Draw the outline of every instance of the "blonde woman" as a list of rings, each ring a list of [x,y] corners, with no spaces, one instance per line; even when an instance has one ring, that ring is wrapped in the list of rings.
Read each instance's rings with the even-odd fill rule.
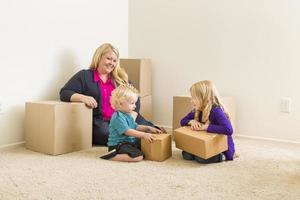
[[[191,126],[191,129],[196,131],[203,130],[209,132],[223,134],[227,135],[228,141],[228,150],[220,154],[206,160],[194,155],[184,151],[182,153],[184,159],[189,160],[195,160],[201,163],[206,163],[204,164],[219,162],[223,162],[223,154],[226,160],[233,160],[235,153],[235,148],[232,136],[233,131],[229,115],[225,108],[221,103],[220,98],[216,89],[214,85],[211,81],[205,80],[196,83],[192,85],[190,89],[191,97],[191,102],[194,109],[184,117],[181,121],[181,126]]]
[[[109,133],[108,128],[111,117],[114,111],[110,103],[111,92],[119,85],[128,84],[128,75],[119,65],[119,51],[112,45],[106,42],[96,49],[91,62],[89,69],[82,70],[75,74],[65,85],[60,91],[60,100],[68,102],[84,102],[89,108],[93,109],[93,144],[100,145],[106,145]],[[139,124],[154,126],[152,123],[146,120],[138,113],[140,108],[140,102],[138,101],[135,111],[137,112],[136,122]]]

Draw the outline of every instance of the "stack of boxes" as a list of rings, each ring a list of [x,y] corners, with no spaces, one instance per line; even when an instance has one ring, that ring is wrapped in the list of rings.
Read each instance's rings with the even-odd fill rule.
[[[152,103],[151,70],[151,63],[150,59],[120,59],[120,66],[125,69],[128,75],[129,79],[135,88],[139,91],[141,105],[140,109],[140,113],[146,120],[152,121]],[[161,134],[160,135],[156,135],[156,137],[152,143],[150,143],[144,140],[141,141],[141,147],[143,152],[146,159],[154,161],[163,161],[172,156],[171,134]]]
[[[120,59],[120,66],[125,69],[128,75],[129,79],[129,80],[138,91],[139,91],[141,107],[140,114],[146,119],[150,121],[152,121],[152,98],[151,67],[151,63],[150,59]]]

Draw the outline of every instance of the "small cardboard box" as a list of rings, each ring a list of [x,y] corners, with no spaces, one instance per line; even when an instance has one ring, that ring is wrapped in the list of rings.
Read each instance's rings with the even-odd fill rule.
[[[192,108],[189,96],[174,96],[173,99],[173,130],[177,129],[177,128],[181,127],[180,122],[180,120],[184,117],[190,112],[191,112]],[[236,105],[235,100],[233,97],[229,96],[224,96],[226,97],[221,97],[221,99],[229,113],[231,118],[231,122],[232,124],[233,130],[235,130],[236,112]]]
[[[144,153],[145,159],[155,161],[163,161],[167,159],[172,156],[171,136],[171,134],[157,134],[153,142],[151,143],[150,143],[143,139],[141,140],[141,144],[142,152]]]
[[[152,95],[148,95],[148,96],[141,97],[140,100],[140,114],[146,119],[150,121],[152,121]]]
[[[26,148],[35,151],[52,155],[56,155],[80,150],[90,148],[92,147],[92,109],[87,108],[83,103],[71,103],[56,101],[38,101],[34,102],[26,102],[25,110],[25,132]]]
[[[151,63],[150,59],[120,59],[120,66],[125,69],[128,75],[129,79],[132,83],[135,88],[139,91],[141,97],[147,96],[152,94],[151,79]]]
[[[228,149],[227,140],[227,136],[222,134],[215,134],[209,133],[205,131],[193,131],[188,127],[182,127],[177,129],[173,132],[175,139],[176,148],[178,148],[187,152],[205,159],[207,159],[218,154],[227,150]]]

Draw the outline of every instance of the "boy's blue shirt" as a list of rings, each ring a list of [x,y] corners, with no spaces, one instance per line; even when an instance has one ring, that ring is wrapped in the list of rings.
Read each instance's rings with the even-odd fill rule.
[[[136,129],[138,125],[134,120],[130,113],[125,113],[120,111],[116,111],[112,116],[109,126],[109,134],[107,146],[115,146],[123,142],[131,142],[135,143],[136,142],[136,138],[134,137],[125,135],[125,132],[129,129]]]

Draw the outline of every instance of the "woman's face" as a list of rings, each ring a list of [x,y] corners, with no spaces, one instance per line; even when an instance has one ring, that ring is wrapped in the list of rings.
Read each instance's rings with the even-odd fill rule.
[[[97,69],[101,74],[110,74],[116,66],[118,61],[118,58],[116,54],[111,50],[108,51],[108,52],[103,55],[100,61],[99,65]]]

